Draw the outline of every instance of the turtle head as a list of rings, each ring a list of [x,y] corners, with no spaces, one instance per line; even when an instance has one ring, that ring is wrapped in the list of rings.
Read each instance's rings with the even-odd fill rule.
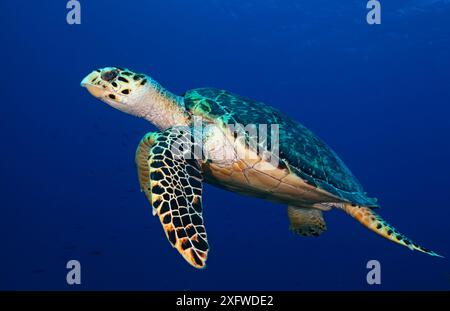
[[[188,116],[183,104],[184,100],[182,97],[173,94],[166,90],[158,83],[147,75],[133,72],[129,70],[118,67],[106,67],[106,68],[94,70],[82,80],[81,86],[86,88],[90,94],[111,106],[121,111],[135,116],[144,118],[152,123],[161,129],[177,125],[185,125],[188,121]]]
[[[144,107],[142,108],[143,98],[148,89],[149,79],[146,75],[135,73],[129,70],[118,67],[106,67],[106,68],[94,70],[81,81],[81,86],[86,88],[90,94],[111,106],[121,111],[138,116],[142,116],[142,111]]]

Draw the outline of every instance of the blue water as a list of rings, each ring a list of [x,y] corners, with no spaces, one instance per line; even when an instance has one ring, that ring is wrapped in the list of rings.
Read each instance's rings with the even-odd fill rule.
[[[379,198],[382,215],[407,236],[449,258],[450,177],[450,107],[450,1],[382,1],[382,24],[370,26],[366,23],[366,1],[290,0],[242,0],[82,1],[82,25],[67,25],[65,1],[22,1],[2,0],[1,5],[1,120],[0,289],[128,289],[163,290],[273,289],[296,290],[450,290],[450,259],[441,259],[410,251],[370,232],[353,219],[338,210],[325,214],[329,230],[319,238],[301,238],[289,232],[285,206],[226,192],[207,185],[204,191],[204,214],[211,248],[207,270],[198,271],[192,268],[171,248],[138,185],[134,163],[134,150],[143,134],[156,128],[145,121],[124,114],[95,99],[79,86],[81,79],[93,69],[106,66],[121,66],[149,74],[174,93],[181,94],[188,89],[206,86],[223,88],[273,105],[300,121],[322,138],[336,151],[359,179],[369,194]],[[82,285],[66,285],[66,262],[71,259],[79,260],[82,268]],[[381,285],[366,284],[366,262],[372,258],[381,262]]]

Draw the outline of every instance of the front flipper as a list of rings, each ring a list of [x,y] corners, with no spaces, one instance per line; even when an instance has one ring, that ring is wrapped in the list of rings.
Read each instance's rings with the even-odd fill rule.
[[[290,229],[295,233],[304,236],[318,236],[322,233],[327,230],[326,224],[323,218],[322,211],[313,207],[304,207],[288,206],[288,214],[290,222]]]
[[[191,148],[193,144],[190,131],[185,131],[175,128],[158,133],[148,133],[141,141],[136,153],[136,161],[141,188],[145,193],[153,209],[153,215],[158,215],[167,237],[170,242],[191,265],[197,268],[204,268],[209,248],[202,216],[202,205],[201,200],[203,180],[199,163],[192,157]],[[179,149],[171,148],[182,146],[188,149],[189,156],[180,155]]]

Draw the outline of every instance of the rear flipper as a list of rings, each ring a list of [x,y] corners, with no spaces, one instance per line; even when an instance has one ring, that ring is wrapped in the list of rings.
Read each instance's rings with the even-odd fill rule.
[[[297,234],[304,236],[318,236],[323,233],[327,229],[326,224],[323,218],[322,211],[318,209],[311,207],[302,207],[288,206],[288,214],[290,222],[290,230]]]
[[[402,245],[407,247],[412,250],[417,250],[421,252],[426,253],[432,256],[443,257],[430,250],[418,245],[402,234],[400,233],[392,226],[385,221],[369,207],[365,207],[347,203],[337,205],[347,213],[353,217],[369,229],[386,238],[394,242]]]

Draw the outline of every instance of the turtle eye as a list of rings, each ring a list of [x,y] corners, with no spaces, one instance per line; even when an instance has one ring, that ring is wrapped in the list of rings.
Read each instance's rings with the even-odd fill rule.
[[[104,80],[109,82],[110,81],[117,77],[118,73],[119,73],[117,69],[115,69],[111,70],[105,71],[101,73],[101,78]]]

